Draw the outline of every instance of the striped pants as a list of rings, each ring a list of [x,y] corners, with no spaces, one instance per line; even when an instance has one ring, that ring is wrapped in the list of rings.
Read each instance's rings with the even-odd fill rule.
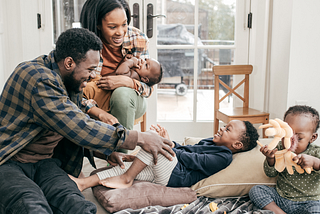
[[[157,165],[154,165],[153,158],[152,154],[147,152],[141,149],[136,156],[138,158],[147,165],[135,178],[137,180],[147,181],[151,182],[165,186],[167,185],[170,178],[172,172],[177,163],[177,158],[174,156],[172,161],[168,160],[164,155],[158,154],[158,160]],[[125,173],[128,169],[131,166],[132,162],[124,162],[125,167],[123,170],[119,165],[103,171],[97,173],[100,180],[102,180],[111,177],[117,176]]]

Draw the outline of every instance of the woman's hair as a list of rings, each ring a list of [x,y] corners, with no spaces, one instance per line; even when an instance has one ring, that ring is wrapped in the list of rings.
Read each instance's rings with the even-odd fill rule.
[[[92,32],[86,29],[80,28],[73,28],[67,30],[60,35],[56,43],[55,54],[55,58],[56,62],[59,62],[67,57],[72,57],[72,58],[76,64],[86,59],[86,55],[89,50],[100,51],[102,48],[102,43],[100,39]]]
[[[303,105],[296,105],[291,107],[285,112],[284,119],[290,114],[295,115],[303,114],[310,115],[313,120],[314,124],[314,133],[317,132],[317,131],[319,127],[319,114],[317,110],[309,106]]]
[[[242,151],[248,151],[256,147],[257,143],[256,141],[258,140],[259,136],[259,135],[256,128],[248,121],[243,121],[246,127],[246,131],[242,133],[241,137],[240,135],[240,140],[243,144],[243,148]]]
[[[107,14],[117,8],[124,9],[125,12],[127,17],[127,22],[129,26],[131,19],[131,12],[128,3],[124,0],[87,0],[83,6],[81,12],[80,17],[80,21],[83,28],[86,28],[95,33],[96,35],[100,37],[101,33],[101,31],[96,27],[100,25],[102,25],[102,20],[106,14]]]

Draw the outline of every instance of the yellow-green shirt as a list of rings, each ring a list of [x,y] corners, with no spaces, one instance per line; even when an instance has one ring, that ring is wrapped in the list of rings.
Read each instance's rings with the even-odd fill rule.
[[[277,180],[276,189],[280,196],[293,201],[303,201],[316,200],[320,200],[320,171],[312,171],[311,174],[304,173],[300,175],[294,168],[294,174],[292,175],[289,174],[286,169],[280,173],[276,171],[274,167],[269,166],[265,159],[264,166],[264,170],[267,176],[272,177],[278,176]],[[320,158],[320,147],[310,144],[307,149],[300,154],[305,154]],[[283,149],[281,142],[277,145],[278,151]]]

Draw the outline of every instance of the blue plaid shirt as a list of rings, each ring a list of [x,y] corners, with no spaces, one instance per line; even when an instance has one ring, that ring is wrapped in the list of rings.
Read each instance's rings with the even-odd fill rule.
[[[59,69],[54,59],[54,50],[48,55],[43,55],[31,61],[20,63],[11,75],[6,83],[0,98],[0,165],[4,163],[17,153],[28,144],[36,141],[48,130],[56,132],[72,143],[65,143],[63,146],[68,156],[65,166],[72,175],[75,169],[76,174],[80,172],[85,148],[108,155],[125,142],[137,142],[137,132],[127,130],[119,124],[112,126],[92,119],[82,111],[87,107],[81,104],[82,98],[82,92],[77,94],[68,94],[61,78]]]

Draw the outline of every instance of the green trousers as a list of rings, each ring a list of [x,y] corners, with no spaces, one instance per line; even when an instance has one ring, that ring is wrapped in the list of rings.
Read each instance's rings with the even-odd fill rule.
[[[146,99],[138,95],[132,88],[124,87],[119,87],[113,91],[112,95],[110,99],[110,109],[109,113],[116,117],[118,120],[120,124],[121,124],[125,127],[130,130],[132,130],[134,125],[134,120],[142,116],[146,112],[147,104]]]

